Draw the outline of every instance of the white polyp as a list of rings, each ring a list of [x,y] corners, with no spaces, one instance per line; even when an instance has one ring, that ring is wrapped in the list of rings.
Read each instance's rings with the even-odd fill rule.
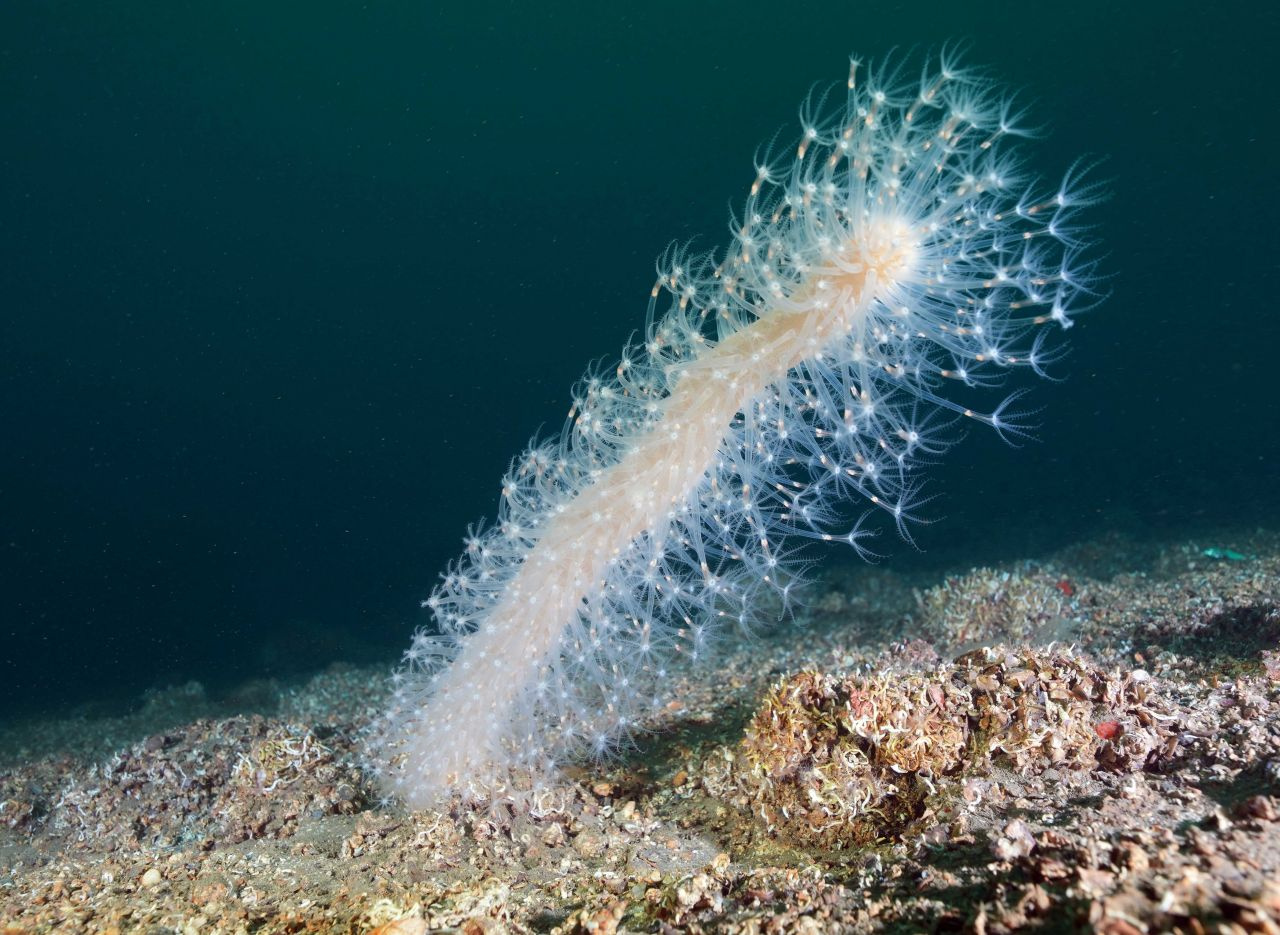
[[[574,392],[570,417],[558,438],[534,442],[503,479],[496,524],[471,530],[464,553],[425,604],[435,621],[413,639],[376,747],[391,789],[414,808],[438,804],[452,794],[500,795],[509,769],[546,770],[574,755],[600,755],[663,701],[664,660],[675,654],[699,659],[722,620],[750,625],[759,592],[770,589],[789,601],[788,536],[847,541],[859,550],[866,531],[837,524],[852,502],[882,510],[904,536],[921,497],[914,459],[943,450],[948,419],[969,415],[1010,436],[1026,432],[1006,403],[987,411],[951,398],[971,386],[991,386],[1017,366],[1036,370],[1051,359],[1039,330],[1048,322],[1066,326],[1087,290],[1089,266],[1080,267],[1075,211],[1097,198],[1074,168],[1063,191],[1013,190],[1018,167],[1005,142],[1014,135],[1008,98],[994,97],[986,82],[949,62],[912,83],[897,81],[898,68],[858,70],[843,109],[822,119],[806,108],[803,135],[789,162],[759,164],[724,259],[669,250],[660,267],[643,342],[625,349],[619,365],[588,374]]]

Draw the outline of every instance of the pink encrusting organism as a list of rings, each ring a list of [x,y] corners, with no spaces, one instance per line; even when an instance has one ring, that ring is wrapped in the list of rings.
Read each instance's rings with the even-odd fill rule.
[[[1021,133],[1011,100],[945,53],[914,81],[898,66],[864,69],[852,62],[844,105],[823,115],[824,94],[802,108],[802,137],[784,159],[761,159],[726,256],[669,251],[661,263],[642,342],[628,346],[612,372],[590,372],[576,389],[569,418],[558,438],[534,442],[503,479],[497,523],[470,531],[463,554],[427,601],[436,625],[417,634],[398,675],[392,708],[378,728],[378,758],[389,789],[413,808],[439,804],[455,793],[471,798],[500,795],[513,768],[539,773],[575,756],[603,753],[666,701],[664,664],[676,654],[696,659],[717,627],[748,625],[763,590],[790,597],[787,537],[845,541],[861,550],[862,530],[833,528],[852,500],[888,513],[903,535],[920,501],[916,462],[945,448],[940,432],[953,417],[983,422],[1007,437],[1025,432],[1008,400],[990,412],[968,408],[962,394],[997,383],[1015,367],[1039,372],[1050,356],[1043,326],[1070,327],[1070,314],[1092,298],[1075,212],[1099,195],[1074,166],[1057,188],[1037,192],[1007,144]]]

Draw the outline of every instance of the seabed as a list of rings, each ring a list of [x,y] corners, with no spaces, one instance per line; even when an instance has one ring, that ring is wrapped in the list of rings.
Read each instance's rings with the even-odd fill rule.
[[[1162,543],[1109,535],[1032,560],[938,573],[832,564],[819,574],[797,619],[750,640],[727,641],[712,669],[675,671],[670,705],[617,761],[569,768],[554,784],[513,803],[411,815],[384,801],[360,765],[359,735],[385,702],[385,671],[336,665],[301,684],[255,683],[214,700],[196,683],[152,694],[130,716],[32,721],[0,726],[0,934],[52,932],[296,933],[693,932],[1280,932],[1280,534],[1226,530]]]

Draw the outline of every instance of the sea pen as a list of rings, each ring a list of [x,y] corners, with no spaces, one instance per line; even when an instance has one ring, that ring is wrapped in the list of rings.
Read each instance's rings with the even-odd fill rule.
[[[558,438],[533,442],[503,480],[497,522],[469,530],[464,552],[426,602],[434,623],[417,634],[398,674],[392,707],[377,729],[377,752],[387,787],[413,808],[439,804],[454,793],[474,799],[499,795],[513,768],[540,773],[573,756],[604,753],[665,700],[666,663],[675,653],[697,659],[718,626],[750,624],[762,588],[791,598],[787,542],[810,537],[862,546],[862,525],[836,527],[852,502],[884,512],[905,536],[921,502],[917,465],[947,447],[946,426],[957,419],[983,422],[1008,438],[1027,432],[1013,395],[992,409],[976,408],[982,392],[1019,367],[1040,373],[1053,356],[1044,326],[1070,327],[1072,313],[1095,301],[1077,211],[1100,197],[1076,162],[1056,188],[1028,180],[1009,141],[1025,134],[1015,101],[945,51],[916,74],[899,61],[867,69],[852,61],[842,105],[826,108],[830,94],[812,96],[801,110],[801,136],[794,149],[762,156],[725,255],[695,255],[674,247],[662,258],[642,340],[625,348],[615,369],[589,372],[575,391],[570,417]]]

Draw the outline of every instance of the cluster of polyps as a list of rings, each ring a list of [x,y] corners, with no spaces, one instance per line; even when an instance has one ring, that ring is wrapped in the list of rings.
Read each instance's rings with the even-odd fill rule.
[[[574,754],[604,752],[664,699],[665,661],[677,654],[697,659],[718,625],[748,623],[762,588],[790,597],[786,538],[842,540],[861,548],[861,526],[835,528],[851,501],[883,510],[904,535],[919,503],[918,456],[942,451],[946,423],[962,417],[985,422],[1005,435],[1023,432],[1007,401],[986,412],[956,398],[968,388],[995,385],[1013,367],[1041,370],[1048,358],[1041,324],[1070,325],[1068,314],[1087,298],[1089,266],[1080,264],[1075,212],[1095,196],[1073,169],[1057,190],[1029,190],[1007,143],[1019,133],[1011,102],[944,56],[913,81],[899,67],[850,73],[844,104],[819,118],[826,96],[808,102],[794,155],[761,161],[725,256],[693,256],[673,248],[663,259],[643,341],[626,348],[614,372],[590,372],[576,391],[569,419],[557,440],[535,441],[504,478],[497,522],[470,532],[464,554],[427,601],[435,622],[415,637],[378,739],[389,788],[412,806],[430,805],[452,794],[493,795],[511,766],[540,770]]]

